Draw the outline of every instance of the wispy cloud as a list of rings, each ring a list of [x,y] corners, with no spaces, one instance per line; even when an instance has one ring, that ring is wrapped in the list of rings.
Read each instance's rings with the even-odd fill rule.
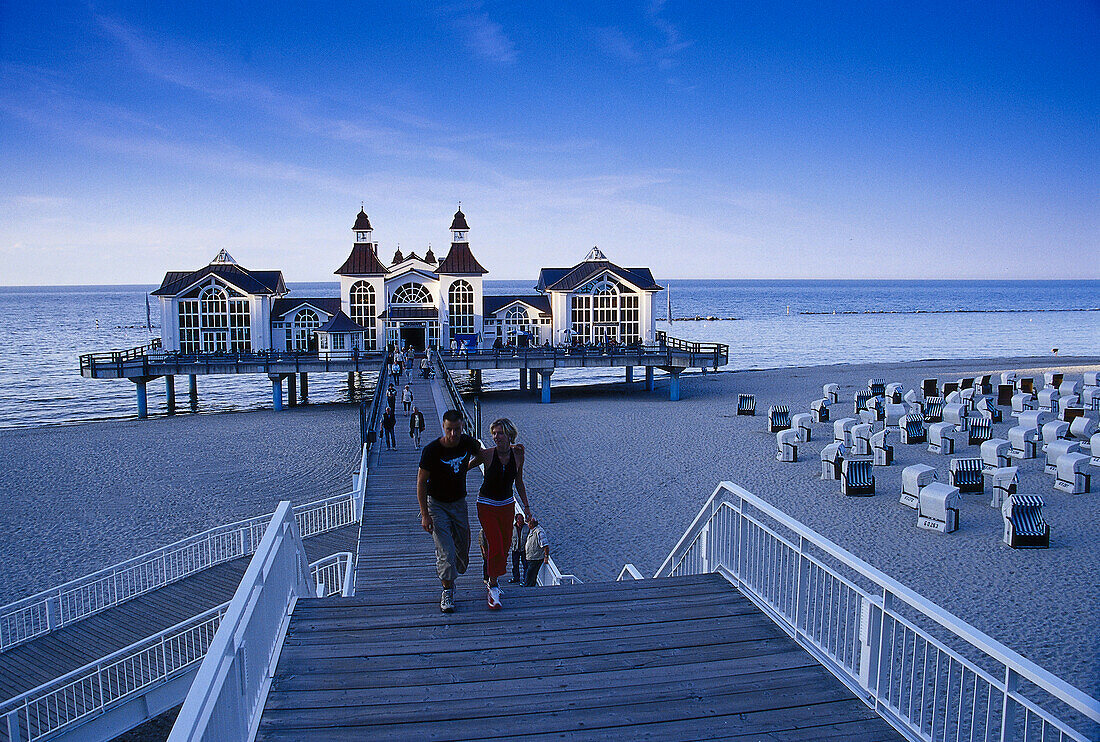
[[[668,71],[676,67],[678,53],[691,46],[693,42],[682,37],[678,27],[661,15],[665,9],[665,0],[652,0],[647,8],[646,15],[648,22],[662,37],[664,43],[658,46],[657,52],[658,56],[657,63],[662,70]]]
[[[467,48],[477,56],[487,61],[500,64],[513,64],[517,58],[516,46],[500,24],[492,20],[479,3],[469,9],[456,12],[451,16],[451,23],[462,39]]]
[[[619,27],[598,27],[592,30],[597,44],[607,55],[629,63],[634,63],[640,61],[642,57],[633,41],[625,35]]]

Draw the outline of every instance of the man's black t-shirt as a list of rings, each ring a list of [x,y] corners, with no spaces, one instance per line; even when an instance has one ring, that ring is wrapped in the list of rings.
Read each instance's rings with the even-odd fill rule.
[[[427,491],[429,497],[442,502],[455,502],[467,496],[466,472],[461,468],[468,456],[477,453],[479,446],[476,440],[467,434],[462,434],[458,445],[453,448],[445,448],[439,439],[435,439],[423,449],[419,467],[429,472]]]

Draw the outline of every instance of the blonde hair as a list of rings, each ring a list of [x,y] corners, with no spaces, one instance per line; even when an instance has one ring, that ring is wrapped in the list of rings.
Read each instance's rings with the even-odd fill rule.
[[[511,443],[515,443],[516,439],[518,436],[518,430],[514,423],[509,418],[501,418],[492,422],[490,426],[490,434],[492,429],[499,426],[506,435]]]

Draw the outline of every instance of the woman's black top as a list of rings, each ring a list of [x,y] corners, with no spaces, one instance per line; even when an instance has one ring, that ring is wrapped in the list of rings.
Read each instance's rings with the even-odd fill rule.
[[[509,505],[515,502],[512,492],[517,473],[516,455],[513,451],[507,465],[503,465],[498,456],[498,451],[494,448],[492,461],[485,473],[483,483],[480,489],[477,501],[480,504],[499,506]]]

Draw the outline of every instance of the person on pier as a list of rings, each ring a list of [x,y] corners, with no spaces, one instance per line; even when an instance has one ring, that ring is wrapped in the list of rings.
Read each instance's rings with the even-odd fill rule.
[[[396,450],[396,440],[395,436],[396,416],[393,407],[391,406],[386,408],[381,419],[381,424],[385,445],[388,450]]]
[[[450,613],[455,610],[454,593],[455,581],[459,575],[464,574],[469,564],[470,530],[466,500],[467,492],[466,486],[467,460],[481,454],[481,445],[477,440],[463,432],[464,421],[460,410],[448,410],[443,415],[441,437],[429,443],[422,452],[417,477],[417,498],[419,503],[422,528],[432,535],[435,547],[437,573],[443,587],[440,602],[440,611]]]
[[[421,435],[425,428],[425,421],[422,413],[414,404],[410,418],[410,436],[413,440],[415,448],[421,448]]]
[[[515,444],[518,433],[516,426],[508,418],[501,418],[490,424],[490,433],[495,446],[490,449],[484,449],[467,464],[468,468],[485,465],[485,475],[477,500],[478,519],[485,533],[487,545],[486,583],[488,608],[496,611],[502,607],[498,578],[508,572],[508,558],[516,514],[513,488],[519,496],[525,512],[531,517],[532,511],[529,504],[523,479],[524,450]]]
[[[410,412],[410,408],[413,401],[413,393],[410,384],[405,384],[402,391],[402,401],[404,414],[408,415]]]

